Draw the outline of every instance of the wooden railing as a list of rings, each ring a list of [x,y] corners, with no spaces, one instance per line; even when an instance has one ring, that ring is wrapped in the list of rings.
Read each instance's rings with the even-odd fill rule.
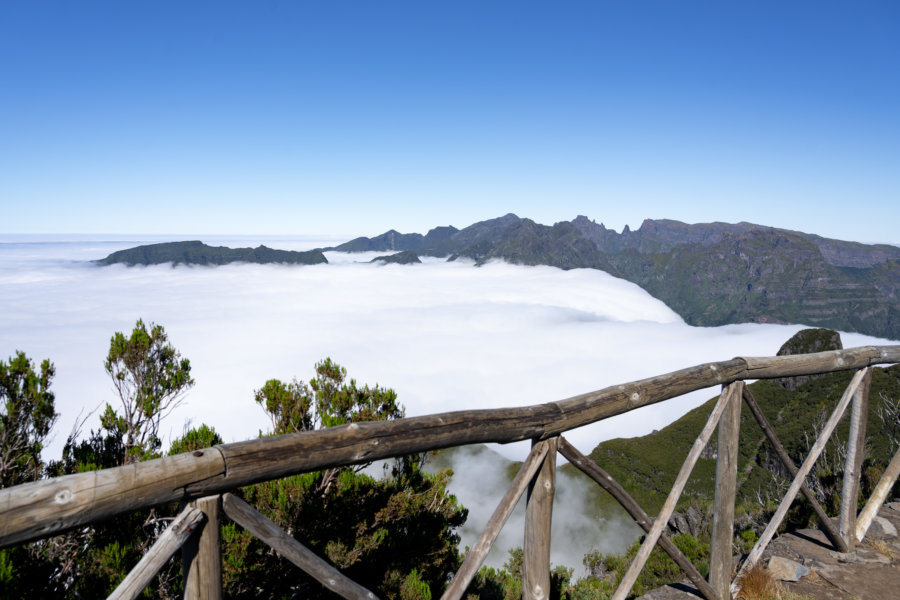
[[[782,357],[744,358],[705,364],[555,402],[526,407],[451,412],[384,422],[357,423],[328,429],[246,441],[120,467],[60,477],[0,490],[0,547],[24,543],[96,521],[174,501],[188,504],[110,597],[135,598],[177,549],[182,548],[185,598],[221,598],[221,572],[218,537],[220,511],[345,599],[375,599],[374,595],[346,577],[229,491],[247,485],[300,473],[475,443],[504,443],[532,439],[532,450],[479,538],[444,593],[443,600],[461,599],[517,502],[527,489],[523,590],[525,600],[547,600],[550,591],[549,552],[557,451],[608,491],[647,533],[613,598],[625,599],[655,544],[667,552],[708,600],[724,600],[736,591],[737,577],[732,577],[732,543],[741,403],[746,403],[794,481],[738,575],[756,564],[797,494],[802,492],[815,510],[831,542],[844,553],[860,542],[900,472],[900,451],[893,458],[861,514],[855,512],[872,365],[900,363],[900,346],[881,346]],[[694,443],[658,516],[649,517],[618,483],[561,436],[565,431],[717,384],[724,388],[703,430]],[[843,370],[857,371],[807,458],[798,469],[791,461],[743,380],[818,374]],[[692,469],[715,429],[719,429],[709,579],[705,579],[663,533]],[[803,482],[846,409],[852,403],[851,422],[839,525],[836,529]]]

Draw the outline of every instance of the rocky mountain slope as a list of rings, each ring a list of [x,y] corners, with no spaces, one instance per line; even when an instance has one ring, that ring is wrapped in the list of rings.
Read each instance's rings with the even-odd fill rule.
[[[667,304],[691,325],[708,326],[747,322],[800,323],[900,340],[900,248],[888,245],[870,245],[824,238],[816,235],[745,223],[711,223],[691,225],[671,220],[646,220],[638,230],[618,233],[583,216],[548,226],[510,214],[457,230],[452,227],[438,227],[423,235],[391,231],[374,238],[359,238],[331,249],[350,252],[400,250],[430,256],[473,259],[478,265],[495,258],[518,264],[556,266],[562,268],[596,268],[633,282]]]

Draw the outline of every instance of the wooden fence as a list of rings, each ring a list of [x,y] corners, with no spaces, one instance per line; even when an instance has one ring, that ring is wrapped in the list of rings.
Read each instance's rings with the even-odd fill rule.
[[[818,515],[827,536],[840,552],[851,551],[861,540],[900,472],[900,451],[893,458],[862,513],[855,514],[872,365],[900,363],[900,346],[881,346],[782,357],[742,358],[706,364],[553,402],[527,407],[450,412],[385,422],[355,423],[334,428],[245,441],[116,468],[59,477],[0,490],[0,547],[23,543],[125,513],[179,500],[187,505],[109,598],[136,598],[176,550],[182,549],[185,599],[221,598],[221,562],[218,537],[221,512],[336,593],[348,599],[374,599],[375,595],[347,578],[230,491],[246,485],[301,473],[469,444],[532,440],[532,450],[479,538],[444,593],[443,600],[460,600],[520,497],[527,491],[524,555],[523,599],[546,600],[550,592],[549,553],[557,451],[609,492],[647,533],[613,598],[625,599],[655,544],[667,552],[708,600],[726,600],[736,591],[737,578],[758,561],[798,493],[803,493]],[[718,402],[693,445],[659,514],[651,518],[603,469],[584,456],[561,435],[568,430],[717,384],[723,386]],[[801,467],[794,466],[743,380],[818,374],[844,370],[857,371]],[[779,507],[737,575],[733,576],[732,543],[741,401],[748,407],[794,480]],[[707,581],[663,533],[692,469],[715,429],[719,428],[709,576]],[[851,403],[851,421],[838,527],[832,522],[803,482],[847,408]]]

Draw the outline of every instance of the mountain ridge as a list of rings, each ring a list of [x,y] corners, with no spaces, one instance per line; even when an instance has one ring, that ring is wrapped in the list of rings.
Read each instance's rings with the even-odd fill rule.
[[[495,258],[522,265],[548,265],[563,268],[596,268],[635,283],[662,301],[693,326],[712,326],[748,322],[773,323],[802,323],[900,340],[900,247],[883,244],[870,245],[744,222],[688,224],[668,219],[646,219],[636,231],[625,227],[620,234],[582,215],[570,221],[560,221],[549,227],[511,213],[457,230],[445,227],[442,235],[398,234],[404,242],[402,250],[424,256],[472,259],[479,265]],[[327,249],[351,252],[357,247],[380,251],[402,249],[385,245],[385,233],[375,238],[361,238]]]
[[[264,247],[235,249],[209,246],[198,241],[153,244],[116,252],[96,262],[102,265],[121,263],[130,265],[163,263],[216,265],[234,262],[305,264],[327,263],[323,251],[399,253],[394,258],[379,256],[375,262],[414,264],[423,256],[473,260],[478,266],[495,259],[523,265],[547,265],[564,269],[583,268],[599,269],[636,284],[680,315],[691,326],[718,326],[737,323],[792,323],[861,333],[889,339],[900,339],[900,247],[829,239],[818,235],[743,222],[734,224],[718,222],[690,224],[668,219],[645,219],[636,231],[626,226],[620,234],[583,215],[547,226],[511,213],[458,229],[451,225],[434,227],[425,234],[401,233],[393,229],[372,238],[359,237],[340,245],[298,253]]]
[[[276,263],[283,264],[322,264],[328,261],[319,249],[302,252],[273,249],[263,245],[253,248],[232,248],[221,246],[210,246],[198,240],[191,241],[167,242],[139,246],[115,252],[102,259],[93,262],[99,265],[106,266],[114,264],[139,265],[173,264],[200,265],[222,265],[237,262],[264,264]]]

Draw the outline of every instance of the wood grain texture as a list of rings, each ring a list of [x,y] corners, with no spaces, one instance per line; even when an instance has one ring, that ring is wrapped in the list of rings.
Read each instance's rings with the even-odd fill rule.
[[[748,378],[760,379],[812,374],[812,372],[829,372],[850,369],[858,369],[882,362],[884,354],[884,347],[876,347],[868,346],[850,349],[806,354],[760,358],[747,357],[743,359],[747,366]],[[895,354],[900,355],[899,349]]]
[[[640,506],[615,479],[598,465],[582,454],[564,438],[560,437],[559,451],[565,457],[576,467],[597,483],[613,497],[629,514],[644,531],[650,533],[653,521]],[[696,568],[665,534],[661,534],[658,544],[674,561],[682,570],[707,600],[720,600],[713,589]]]
[[[198,458],[189,454],[159,459],[107,470],[68,476],[0,490],[0,548],[36,539],[97,520],[175,500],[184,501],[225,492],[245,485],[336,466],[358,464],[401,455],[475,443],[505,443],[529,439],[547,439],[565,431],[694,391],[743,379],[819,373],[900,361],[900,346],[867,347],[813,354],[765,358],[740,358],[714,363],[708,363],[554,402],[526,407],[451,412],[386,422],[357,423],[321,430],[227,444],[203,451]]]
[[[727,396],[726,405],[718,425],[716,469],[713,516],[710,546],[709,583],[721,600],[730,599],[730,587],[733,568],[732,555],[734,513],[736,492],[736,482],[740,428],[740,410],[744,383],[740,381],[726,386],[722,392],[722,396]]]
[[[182,547],[182,569],[184,585],[184,600],[222,600],[222,569],[220,543],[219,539],[220,527],[219,517],[221,496],[212,496],[199,499],[188,505],[202,511],[206,518],[195,535],[191,536]]]
[[[857,543],[862,541],[872,521],[885,500],[891,489],[900,476],[900,449],[898,449],[869,498],[865,506],[857,518],[855,531]]]
[[[872,369],[868,368],[862,382],[854,395],[851,406],[851,415],[844,474],[842,485],[842,497],[839,521],[840,534],[850,551],[856,548],[856,523],[861,469],[864,453],[866,425],[868,418],[869,391],[871,383]]]
[[[205,515],[201,510],[187,506],[170,524],[146,553],[115,590],[108,596],[108,600],[132,600],[138,597],[154,578],[168,560],[196,530],[205,521]]]
[[[214,479],[221,479],[225,471],[225,463],[219,449],[212,448],[196,453],[188,453],[120,467],[71,475],[17,486],[0,490],[0,547],[48,536],[78,525],[185,498],[187,488],[193,484]]]
[[[550,595],[550,560],[552,513],[555,490],[556,458],[559,438],[552,438],[539,443],[548,444],[548,452],[543,461],[541,468],[531,482],[528,488],[523,554],[523,600],[547,600]]]
[[[315,579],[329,590],[349,600],[377,600],[375,594],[348,578],[330,564],[282,530],[277,525],[241,499],[231,494],[224,494],[223,499],[223,509],[227,516]]]

